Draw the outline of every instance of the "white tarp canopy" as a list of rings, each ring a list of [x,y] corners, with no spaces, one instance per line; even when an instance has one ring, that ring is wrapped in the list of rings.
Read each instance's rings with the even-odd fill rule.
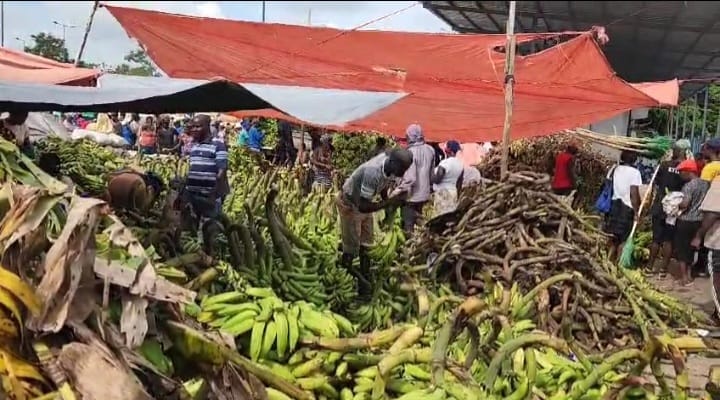
[[[370,92],[362,91],[259,84],[239,84],[223,80],[202,80],[159,77],[136,77],[107,74],[100,77],[97,88],[7,82],[0,80],[0,111],[59,111],[130,112],[157,114],[208,111],[221,112],[272,108],[312,124],[341,126],[349,122],[365,117],[390,105],[404,97],[406,93],[388,92]]]

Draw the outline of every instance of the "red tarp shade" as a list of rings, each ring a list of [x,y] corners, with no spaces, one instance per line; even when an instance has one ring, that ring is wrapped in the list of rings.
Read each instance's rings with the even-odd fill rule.
[[[663,106],[678,106],[680,83],[677,78],[672,80],[656,82],[632,83],[632,86],[658,101]]]
[[[160,68],[172,77],[205,79],[219,75],[234,81],[363,90],[401,90],[411,94],[388,108],[346,126],[345,130],[376,130],[395,135],[402,134],[408,124],[417,122],[423,126],[428,140],[441,141],[455,139],[465,142],[501,139],[504,114],[503,83],[504,54],[495,49],[505,43],[505,35],[478,35],[432,34],[374,31],[342,31],[334,29],[189,17],[142,10],[106,6],[129,34],[140,42]],[[627,110],[639,107],[657,106],[658,102],[617,77],[589,32],[535,55],[516,58],[516,82],[512,137],[519,138],[547,134],[605,119]],[[526,42],[546,35],[518,34],[518,42]]]
[[[72,64],[62,63],[35,55],[0,47],[0,80],[15,82],[34,83],[57,84],[84,86],[94,86],[96,77],[101,73],[97,70],[82,68],[77,68]]]

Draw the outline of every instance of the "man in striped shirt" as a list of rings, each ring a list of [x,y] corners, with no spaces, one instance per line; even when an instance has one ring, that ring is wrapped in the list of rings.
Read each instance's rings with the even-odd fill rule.
[[[189,154],[190,165],[186,181],[186,190],[190,197],[190,201],[196,213],[211,218],[216,216],[221,212],[223,199],[229,192],[229,186],[227,178],[228,154],[226,145],[221,141],[212,139],[210,127],[210,116],[200,114],[194,117],[188,125],[186,130],[194,138]]]

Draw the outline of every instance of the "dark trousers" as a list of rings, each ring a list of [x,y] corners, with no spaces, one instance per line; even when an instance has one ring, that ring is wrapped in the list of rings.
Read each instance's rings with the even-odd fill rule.
[[[427,202],[409,202],[402,205],[401,212],[402,226],[405,233],[408,234],[412,232],[417,222],[422,216],[422,211],[424,206]]]

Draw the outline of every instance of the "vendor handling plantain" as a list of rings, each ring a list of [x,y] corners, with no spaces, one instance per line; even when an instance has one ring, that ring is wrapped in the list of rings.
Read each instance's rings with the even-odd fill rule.
[[[109,179],[105,199],[114,210],[119,211],[128,211],[140,214],[144,214],[151,208],[157,197],[164,187],[162,180],[157,176],[151,173],[142,173],[129,169],[123,169],[112,174]]]
[[[357,279],[359,296],[367,299],[371,292],[371,266],[368,251],[373,239],[373,213],[385,208],[402,204],[406,193],[400,192],[389,198],[386,197],[387,189],[394,180],[403,176],[413,162],[412,153],[404,149],[393,149],[388,152],[379,154],[358,167],[345,182],[337,201],[340,218],[342,242],[342,266]],[[360,267],[358,271],[353,265],[353,259],[359,255],[360,261]],[[373,202],[374,198],[379,195],[383,199],[379,202]]]

